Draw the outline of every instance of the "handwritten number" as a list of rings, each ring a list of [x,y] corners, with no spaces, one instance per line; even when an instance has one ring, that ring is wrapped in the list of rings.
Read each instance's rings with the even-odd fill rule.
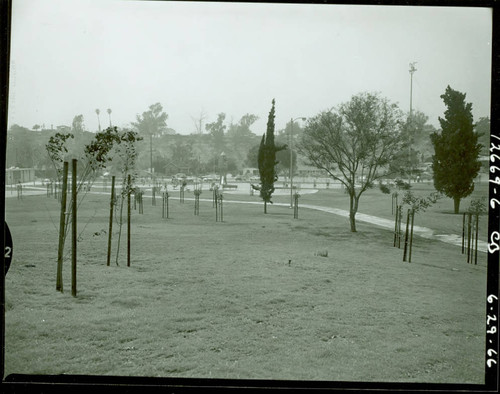
[[[488,359],[487,362],[488,367],[492,368],[490,367],[492,367],[492,363],[497,364],[497,362],[493,359]]]
[[[500,140],[500,137],[492,134],[491,136],[492,138],[496,138],[496,139]]]
[[[496,350],[490,349],[487,351],[487,355],[490,357],[494,356],[493,355],[493,353],[495,354],[499,354],[495,351]]]
[[[497,170],[499,170],[500,172],[500,168],[495,166],[490,166],[490,172],[493,173]]]
[[[496,326],[492,326],[494,327],[491,327],[491,329],[486,331],[487,334],[494,334],[498,331],[497,330]]]
[[[6,246],[5,249],[5,258],[10,258],[11,256],[12,249],[10,247]]]
[[[493,150],[500,150],[500,145],[497,145],[499,146],[493,144],[492,142],[491,145],[490,152],[493,152]]]
[[[493,154],[491,155],[490,156],[490,160],[493,162],[495,162],[495,158],[500,159],[500,156]]]
[[[492,294],[493,295],[489,295],[487,299],[488,304],[489,303],[493,303],[494,300],[498,300],[498,297]]]
[[[497,320],[497,318],[494,314],[494,316],[491,316],[487,315],[487,325],[491,324],[490,323],[490,320],[495,321]]]
[[[489,253],[493,253],[499,250],[500,250],[500,248],[497,242],[500,238],[500,233],[496,231],[492,233],[490,239],[490,243],[488,243],[488,249]]]
[[[495,180],[490,180],[488,181],[499,185],[500,185],[500,177],[496,177]]]
[[[495,208],[495,203],[500,204],[500,201],[498,199],[492,198],[490,201],[490,205],[494,210]]]

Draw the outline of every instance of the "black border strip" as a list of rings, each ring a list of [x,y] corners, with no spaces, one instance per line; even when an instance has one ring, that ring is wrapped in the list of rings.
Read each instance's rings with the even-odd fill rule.
[[[11,0],[0,0],[0,54],[5,55],[0,62],[0,136],[1,140],[0,145],[0,194],[1,198],[0,221],[0,250],[5,251],[5,231],[3,223],[5,222],[5,201],[4,201],[6,162],[6,151],[7,133],[9,78],[10,50],[11,16]],[[0,376],[4,377],[5,343],[5,274],[4,276],[5,269],[4,252],[1,252],[0,291],[0,311],[1,315],[0,322],[0,347],[1,349]]]
[[[499,326],[498,322],[499,314],[498,304],[499,288],[499,267],[500,253],[498,245],[500,241],[500,221],[499,217],[500,211],[500,204],[495,203],[495,197],[500,200],[500,184],[494,183],[495,179],[500,179],[500,171],[495,171],[495,166],[494,157],[490,155],[489,200],[488,245],[487,280],[486,308],[485,341],[486,348],[485,355],[485,386],[498,392],[499,362],[498,354],[499,350]],[[492,57],[492,79],[491,102],[491,112],[490,153],[500,153],[493,148],[494,145],[500,146],[500,132],[498,128],[499,102],[499,89],[500,75],[498,71],[500,56],[500,43],[499,38],[500,9],[496,6],[493,10],[493,30]],[[492,321],[487,317],[496,318]]]

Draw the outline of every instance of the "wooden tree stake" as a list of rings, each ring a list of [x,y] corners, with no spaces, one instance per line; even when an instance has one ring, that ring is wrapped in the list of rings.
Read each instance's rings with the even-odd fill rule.
[[[115,176],[112,176],[111,194],[110,205],[110,215],[109,226],[108,241],[107,262],[107,266],[110,266],[111,251],[112,235],[113,213],[114,208],[115,190]]]
[[[467,252],[467,263],[469,263],[471,259],[471,229],[472,214],[470,212],[468,215],[468,229]]]
[[[410,209],[408,209],[407,212],[406,230],[405,233],[404,250],[403,257],[403,261],[406,261],[408,246],[409,231],[410,213]]]
[[[64,243],[65,223],[66,207],[67,199],[67,190],[68,168],[68,163],[66,160],[63,165],[63,189],[61,203],[60,220],[59,235],[58,258],[57,265],[56,286],[56,290],[63,292],[63,286],[62,271],[63,259]]]
[[[76,298],[77,292],[77,160],[73,158],[72,163],[72,296]]]
[[[475,250],[475,265],[477,265],[477,261],[478,243],[478,238],[479,220],[479,214],[476,214],[476,233]]]
[[[395,220],[394,237],[394,239],[393,246],[396,247],[397,239],[397,235],[398,221],[398,217],[399,209],[397,206],[395,212],[396,213]]]
[[[408,262],[411,262],[412,250],[413,231],[414,225],[414,220],[415,210],[412,210],[411,215],[411,229],[410,236],[409,253],[409,258]]]
[[[462,237],[462,254],[464,254],[465,244],[465,221],[466,213],[463,213],[463,220]]]
[[[130,267],[130,256],[131,236],[131,176],[132,175],[128,174],[127,185],[127,266]]]

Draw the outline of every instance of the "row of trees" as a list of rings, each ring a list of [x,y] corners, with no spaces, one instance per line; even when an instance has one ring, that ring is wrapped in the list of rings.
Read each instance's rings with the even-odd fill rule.
[[[138,167],[149,172],[152,167],[156,173],[171,174],[183,172],[195,175],[202,175],[213,172],[217,169],[218,160],[222,152],[226,154],[228,171],[235,173],[246,167],[257,164],[248,162],[248,153],[253,146],[258,145],[259,137],[250,130],[258,117],[252,114],[246,114],[236,123],[232,122],[225,124],[226,115],[222,113],[218,114],[216,121],[204,124],[206,133],[196,133],[189,135],[179,135],[172,129],[167,127],[168,114],[164,111],[160,103],[154,103],[131,123],[132,128],[140,134],[143,140],[138,146]],[[73,142],[67,149],[75,152],[91,140],[94,133],[85,130],[83,115],[75,115],[71,126],[60,126],[47,128],[35,124],[34,131],[18,125],[13,125],[9,131],[9,142],[7,160],[7,167],[34,167],[38,169],[50,168],[50,162],[44,153],[46,140],[57,133],[72,133],[74,137]],[[203,124],[200,118],[199,127]]]
[[[259,117],[251,114],[244,115],[238,123],[225,124],[226,114],[219,113],[216,121],[205,124],[206,134],[202,133],[203,115],[196,121],[197,133],[187,136],[178,135],[166,126],[168,117],[160,103],[152,104],[148,110],[137,116],[133,126],[143,140],[138,145],[138,169],[150,169],[171,174],[178,172],[192,173],[200,175],[217,171],[220,154],[225,153],[227,171],[235,173],[244,166],[259,167],[261,175],[261,194],[266,204],[271,201],[274,180],[279,172],[287,173],[291,163],[295,168],[297,159],[295,151],[291,156],[287,146],[291,126],[299,137],[298,151],[309,164],[323,170],[336,180],[343,184],[349,196],[351,230],[356,231],[355,218],[361,195],[379,180],[390,177],[413,177],[419,172],[418,164],[431,159],[436,189],[454,200],[455,212],[459,210],[460,200],[472,192],[474,179],[481,167],[477,157],[488,143],[489,118],[481,118],[477,124],[473,123],[471,103],[465,103],[465,95],[448,87],[441,97],[447,107],[444,118],[439,118],[441,131],[429,126],[425,115],[418,112],[409,118],[393,103],[377,94],[363,93],[353,96],[351,100],[327,111],[323,111],[308,120],[304,130],[298,125],[289,123],[285,130],[278,131],[275,145],[274,126],[275,106],[274,99],[268,119],[267,130],[261,141],[250,129]],[[34,166],[47,163],[46,155],[40,154],[44,146],[33,137],[39,135],[14,124],[9,133],[8,166],[13,157],[15,165]],[[93,138],[94,133],[84,132],[83,116],[77,115],[71,127],[75,141],[66,145],[74,156]],[[262,165],[263,152],[273,152],[266,165]],[[272,177],[267,169],[272,164]]]
[[[377,94],[369,93],[362,93],[352,97],[350,101],[329,110],[321,112],[308,120],[298,147],[299,151],[309,164],[325,171],[334,179],[343,185],[349,197],[349,215],[351,231],[356,232],[356,216],[361,195],[383,179],[393,176],[412,176],[412,156],[416,156],[415,143],[415,121],[412,117],[405,118],[404,113],[393,103]],[[483,145],[478,141],[485,136],[475,130],[472,114],[472,104],[465,101],[465,94],[454,90],[448,86],[441,97],[446,107],[444,118],[439,117],[441,131],[430,130],[430,139],[434,152],[432,156],[432,167],[435,187],[437,191],[453,199],[455,213],[459,213],[460,201],[474,191],[474,180],[478,175],[481,165],[478,159]],[[273,100],[266,131],[262,138],[258,153],[258,162],[261,182],[258,188],[264,203],[265,213],[274,191],[273,183],[277,180],[276,171],[276,153],[286,148],[275,144],[274,131],[275,101]]]
[[[63,288],[62,272],[64,251],[66,240],[71,222],[72,234],[72,294],[76,297],[76,248],[77,208],[83,201],[92,184],[104,169],[122,178],[123,182],[121,189],[118,222],[119,227],[116,260],[118,265],[123,219],[123,207],[125,198],[132,192],[132,185],[136,174],[135,161],[137,156],[136,145],[142,138],[133,130],[119,130],[115,127],[109,127],[104,131],[96,133],[90,141],[83,148],[80,156],[76,156],[67,148],[74,136],[70,133],[57,133],[50,137],[45,147],[58,179],[63,185],[61,196],[61,210],[59,232],[59,240],[56,289],[62,292]],[[66,193],[68,181],[68,164],[71,160],[72,164],[72,184],[71,203],[66,208]],[[110,230],[109,240],[110,247],[112,234]],[[80,169],[77,176],[77,166],[78,162]]]

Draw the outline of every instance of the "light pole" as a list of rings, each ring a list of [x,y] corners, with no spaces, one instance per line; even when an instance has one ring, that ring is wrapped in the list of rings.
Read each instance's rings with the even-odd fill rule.
[[[291,119],[290,136],[290,166],[289,170],[290,184],[290,207],[288,208],[293,208],[293,173],[292,169],[293,165],[293,153],[292,149],[293,145],[293,122],[300,119],[304,121],[307,119],[304,117],[298,117],[294,119],[293,118]]]
[[[409,69],[410,77],[410,106],[408,130],[409,147],[408,148],[408,165],[409,179],[409,183],[411,183],[411,135],[413,122],[412,119],[412,87],[413,73],[418,70],[415,67],[416,62],[412,62],[414,63],[410,63],[410,71]]]
[[[97,109],[95,111],[97,115],[98,121],[98,127],[100,133],[101,130],[100,121],[99,117],[100,111],[101,110]]]

